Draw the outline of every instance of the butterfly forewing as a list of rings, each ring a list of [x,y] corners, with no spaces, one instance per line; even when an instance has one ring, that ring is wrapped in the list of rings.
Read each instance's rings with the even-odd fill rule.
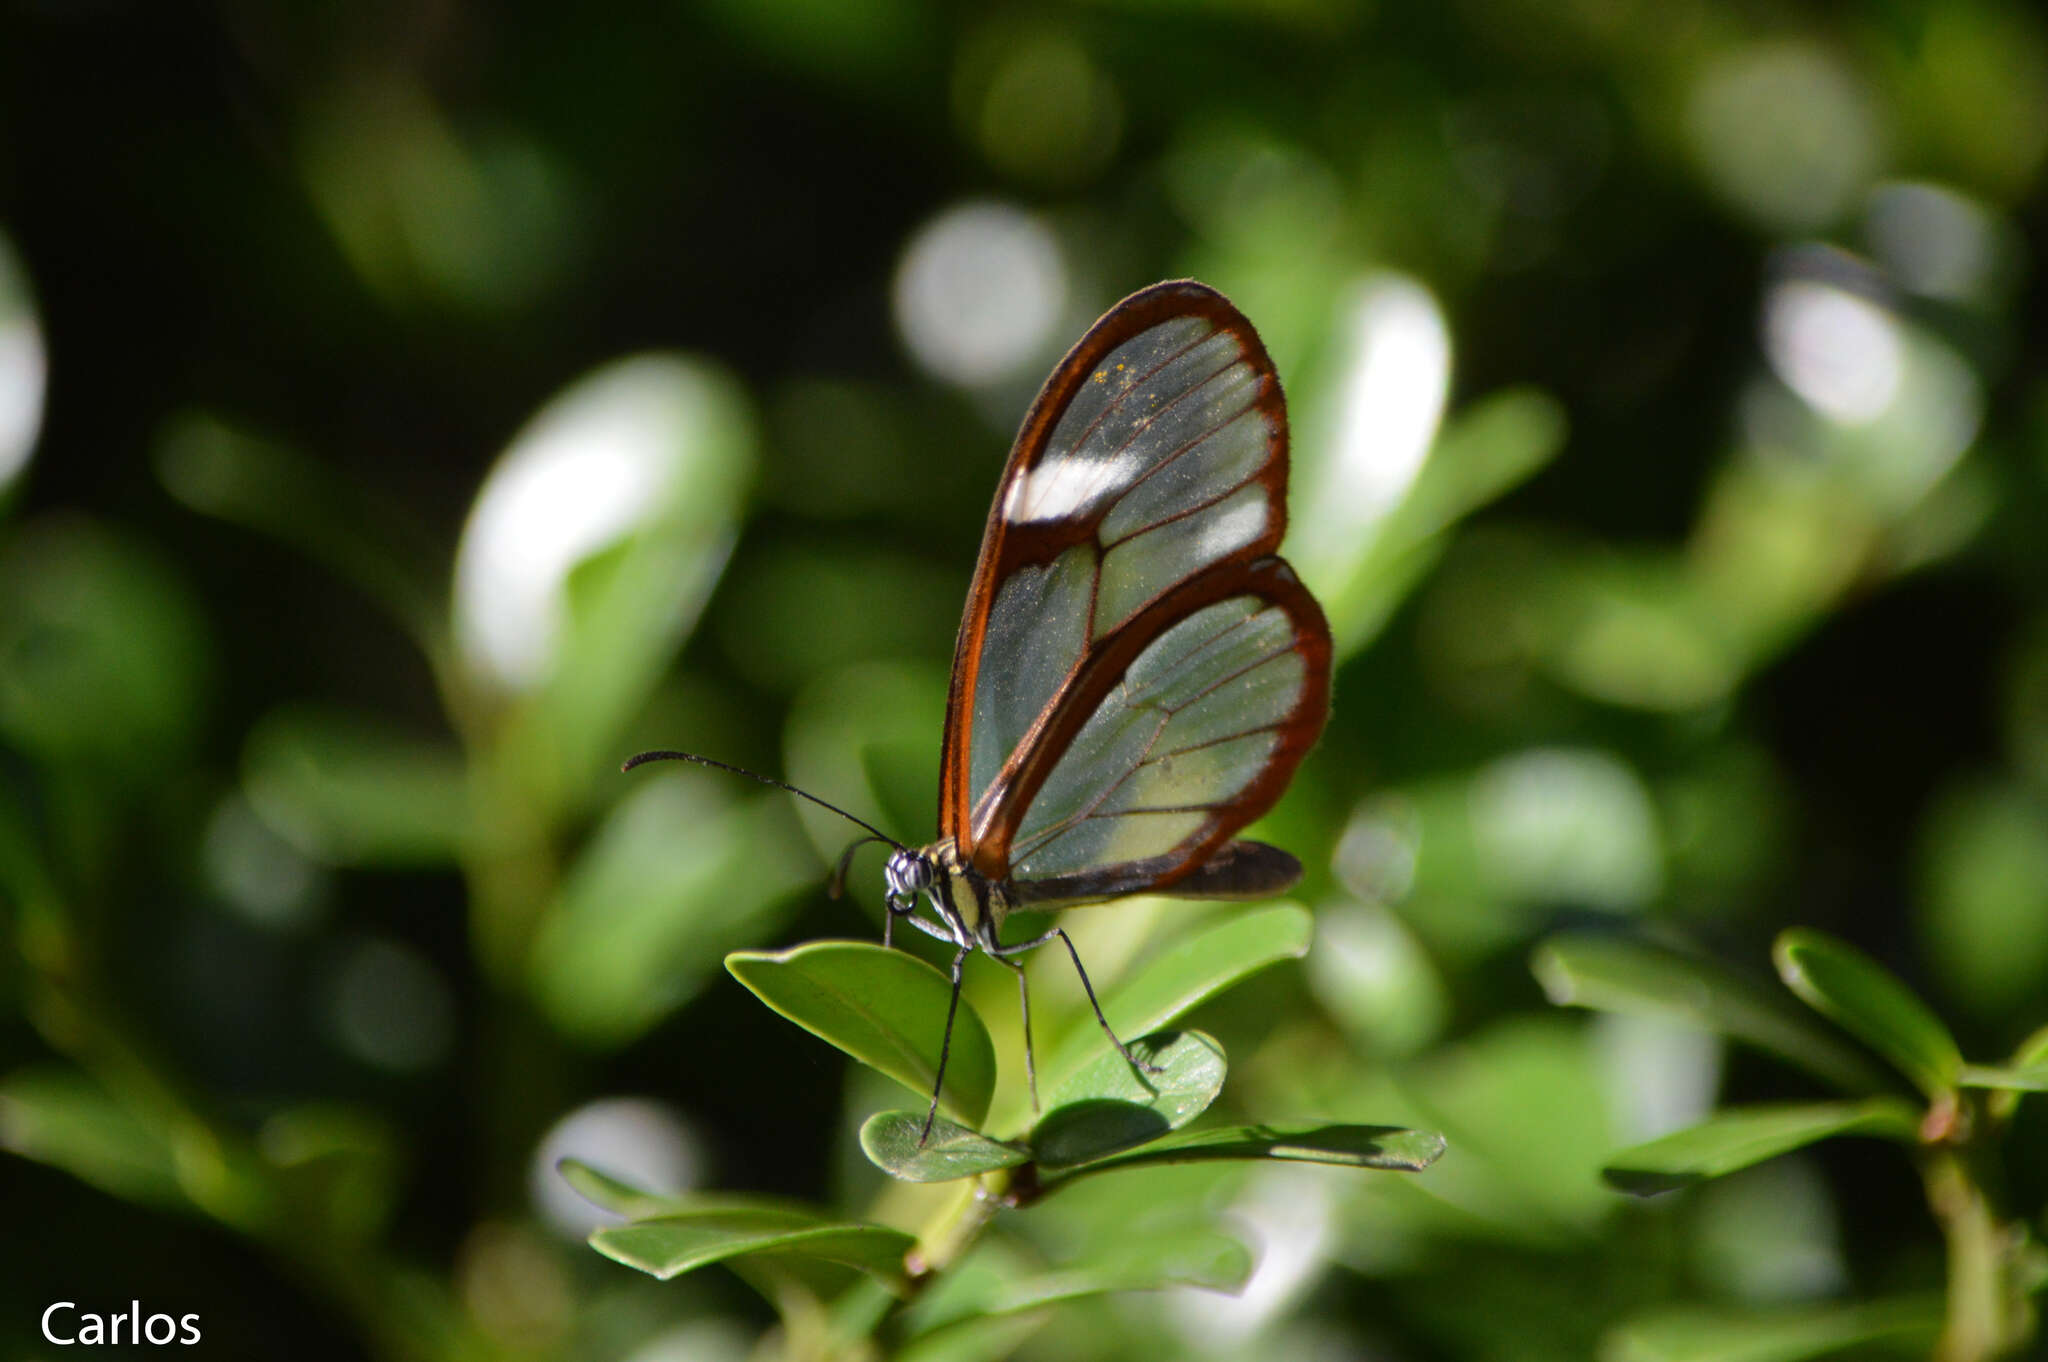
[[[1286,424],[1277,377],[1249,322],[1205,286],[1176,282],[1141,291],[1114,309],[1061,362],[1027,417],[992,510],[956,656],[942,783],[942,830],[986,877],[1016,881],[1020,896],[1040,899],[1161,887],[1196,871],[1236,830],[1269,808],[1319,732],[1327,706],[1329,634],[1315,603],[1272,552],[1285,530]],[[1249,885],[1274,878],[1278,863],[1243,852],[1235,873]]]

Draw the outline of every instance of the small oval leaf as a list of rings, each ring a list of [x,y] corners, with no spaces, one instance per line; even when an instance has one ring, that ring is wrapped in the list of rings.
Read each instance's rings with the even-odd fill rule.
[[[557,1172],[579,1195],[601,1209],[632,1219],[641,1219],[679,1212],[688,1208],[688,1199],[649,1192],[575,1158],[563,1158],[556,1163]]]
[[[952,988],[946,976],[914,955],[866,942],[823,940],[779,952],[738,951],[725,957],[728,970],[772,1009],[921,1096],[929,1097],[936,1074]],[[994,1048],[985,1025],[966,999],[961,999],[954,1024],[940,1107],[969,1127],[978,1126],[986,1114],[996,1078]]]
[[[1700,1124],[1620,1152],[1602,1169],[1603,1177],[1616,1189],[1641,1196],[1671,1190],[1742,1169],[1830,1137],[1861,1134],[1911,1143],[1918,1139],[1919,1113],[1904,1099],[1880,1097],[1858,1102],[1750,1106],[1725,1111]]]
[[[872,1116],[861,1126],[860,1141],[863,1151],[876,1166],[904,1181],[923,1183],[961,1179],[1021,1164],[1030,1158],[1027,1149],[997,1141],[942,1117],[934,1120],[928,1139],[920,1143],[924,1122],[922,1113],[887,1111]]]
[[[1196,1006],[1252,974],[1275,963],[1306,954],[1312,935],[1312,920],[1306,910],[1292,904],[1280,904],[1222,917],[1180,938],[1124,980],[1104,1002],[1104,1013],[1117,1036],[1143,1035],[1169,1025]],[[1058,1045],[1044,1072],[1055,1087],[1086,1063],[1101,1039],[1098,1027],[1085,1013]]]
[[[1134,1057],[1153,1068],[1140,1072],[1110,1047],[1053,1091],[1048,1112],[1031,1134],[1030,1145],[1035,1160],[1045,1167],[1062,1167],[1090,1161],[1154,1140],[1195,1119],[1216,1099],[1228,1068],[1220,1045],[1202,1032],[1161,1032],[1126,1043]]]
[[[1933,1012],[1902,982],[1869,957],[1838,939],[1807,929],[1793,929],[1779,934],[1772,953],[1783,981],[1807,1003],[1851,1032],[1888,1060],[1930,1097],[1939,1097],[1954,1088],[1963,1060],[1955,1040]]]

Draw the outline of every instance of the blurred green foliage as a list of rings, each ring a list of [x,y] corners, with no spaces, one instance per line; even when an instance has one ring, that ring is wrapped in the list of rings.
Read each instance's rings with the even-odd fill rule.
[[[1008,7],[715,0],[595,16],[568,8],[237,3],[198,12],[129,4],[16,6],[0,22],[0,1136],[7,1205],[0,1352],[41,1357],[44,1306],[197,1312],[208,1343],[234,1353],[422,1359],[1351,1357],[1534,1360],[1923,1354],[1962,1273],[1943,1248],[2043,1222],[2048,985],[2048,342],[2035,279],[2048,134],[2048,21],[2018,0],[1915,0],[1879,7],[1217,0]],[[1267,1161],[1143,1162],[995,1219],[906,1310],[886,1294],[911,1235],[959,1219],[963,1184],[892,1182],[862,1154],[862,1127],[901,1090],[775,1018],[718,966],[729,953],[879,931],[879,871],[866,852],[839,904],[821,892],[847,831],[823,812],[705,770],[614,771],[638,747],[685,746],[783,775],[914,843],[931,835],[950,639],[997,469],[1023,404],[1063,346],[1123,292],[1177,274],[1219,286],[1259,325],[1287,385],[1296,438],[1291,556],[1330,610],[1341,652],[1330,731],[1260,835],[1300,854],[1316,942],[1204,1001],[1143,991],[1261,909],[1139,901],[1067,919],[1117,1024],[1148,1032],[1181,1013],[1230,1060],[1212,1112],[1169,1139],[1258,1152],[1248,1127],[1441,1130],[1448,1152],[1414,1175]],[[976,961],[967,988],[993,1048],[992,1126],[1026,1128],[1012,980]],[[1073,972],[1049,957],[1032,975],[1049,1080],[1093,1054]],[[599,1230],[608,1253],[661,1271],[717,1258],[733,1267],[658,1283],[589,1252],[599,1207],[668,1228]],[[1913,1165],[1823,1134],[1894,1137]]]

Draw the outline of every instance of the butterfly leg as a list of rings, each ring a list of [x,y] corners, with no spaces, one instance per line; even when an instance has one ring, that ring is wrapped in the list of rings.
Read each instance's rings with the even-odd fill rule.
[[[1065,947],[1080,979],[1096,1020],[1111,1044],[1133,1069],[1142,1074],[1164,1073],[1163,1067],[1137,1057],[1116,1035],[1103,1013],[1086,971],[1070,938],[1062,928],[1055,927],[1042,936],[1008,946],[985,948],[994,957],[1009,963],[1005,957],[1023,953],[1057,938]]]
[[[918,1147],[922,1148],[928,1140],[934,1124],[950,1048],[950,1042],[962,986],[964,962],[973,948],[971,944],[959,946],[950,966],[951,991],[937,1070],[929,1109],[921,1131]]]
[[[1023,964],[994,953],[991,958],[1015,972],[1019,986],[1027,1080],[1033,1111],[1037,1113],[1040,1109],[1035,1071],[1035,1061],[1027,980]]]

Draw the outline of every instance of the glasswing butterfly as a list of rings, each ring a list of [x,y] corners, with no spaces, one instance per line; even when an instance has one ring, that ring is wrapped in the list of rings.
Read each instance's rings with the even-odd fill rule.
[[[1216,290],[1185,279],[1152,285],[1114,305],[1058,364],[1026,414],[994,496],[957,641],[942,748],[939,840],[914,849],[794,786],[687,752],[643,752],[625,765],[675,758],[736,771],[829,807],[872,833],[847,849],[832,880],[835,895],[854,851],[869,841],[887,842],[885,947],[897,918],[954,947],[951,999],[924,1137],[937,1111],[965,959],[977,948],[1018,974],[1033,1104],[1037,1087],[1021,954],[1058,938],[1072,958],[1104,1034],[1134,1068],[1147,1069],[1113,1034],[1064,929],[1005,945],[999,932],[1011,911],[1063,908],[1145,893],[1197,899],[1259,899],[1285,890],[1302,872],[1292,854],[1233,835],[1273,806],[1322,730],[1328,711],[1331,636],[1319,605],[1276,552],[1285,527],[1289,432],[1279,377],[1251,323]]]

